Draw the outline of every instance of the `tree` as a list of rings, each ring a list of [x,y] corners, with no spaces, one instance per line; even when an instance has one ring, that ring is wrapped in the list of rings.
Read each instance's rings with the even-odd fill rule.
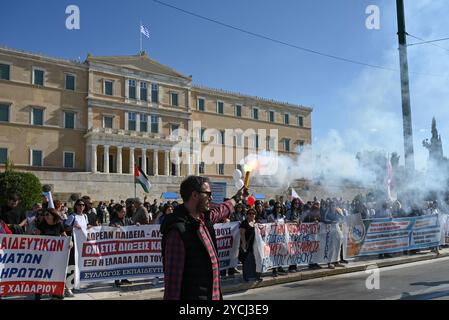
[[[34,203],[42,201],[42,186],[38,178],[31,173],[17,172],[13,171],[13,164],[8,160],[4,171],[6,172],[0,173],[0,204],[5,204],[9,194],[14,193],[18,195],[20,199],[20,207],[26,210],[31,210]]]

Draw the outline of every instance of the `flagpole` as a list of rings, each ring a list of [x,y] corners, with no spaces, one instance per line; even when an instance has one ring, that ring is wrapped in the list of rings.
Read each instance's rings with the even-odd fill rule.
[[[135,197],[133,198],[136,198],[137,197],[136,192],[136,180],[135,171],[136,163],[134,163],[134,171],[133,175],[134,181],[134,193]]]
[[[140,38],[140,52],[139,52],[141,55],[142,51],[142,29],[141,31],[142,25],[142,21],[140,21],[140,26],[139,30]]]

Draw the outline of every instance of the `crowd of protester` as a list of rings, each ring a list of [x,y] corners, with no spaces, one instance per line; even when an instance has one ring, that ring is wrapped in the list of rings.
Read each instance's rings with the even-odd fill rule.
[[[246,202],[240,203],[236,205],[227,222],[236,221],[240,223],[241,239],[239,259],[242,264],[243,279],[247,281],[252,280],[261,280],[261,274],[256,273],[255,260],[253,248],[256,223],[285,222],[308,223],[314,222],[333,223],[342,223],[345,216],[353,214],[361,214],[363,219],[384,218],[394,218],[435,214],[448,212],[448,203],[435,201],[425,201],[418,204],[410,202],[405,205],[398,201],[380,201],[368,196],[358,196],[351,201],[345,201],[341,198],[330,198],[305,202],[300,198],[285,201],[283,196],[278,196],[277,200],[271,199],[267,201],[257,200],[253,206],[248,206]],[[20,200],[16,194],[10,194],[5,205],[1,207],[0,216],[0,233],[60,236],[72,236],[73,228],[89,228],[95,226],[107,225],[118,228],[131,225],[162,224],[167,215],[171,214],[178,205],[178,201],[159,202],[156,198],[150,203],[145,196],[143,201],[139,198],[132,198],[116,201],[112,199],[108,201],[99,201],[97,207],[88,195],[77,200],[71,209],[66,202],[54,200],[54,208],[49,208],[48,199],[44,197],[42,203],[36,203],[29,212],[22,211],[19,204]],[[340,260],[328,264],[329,268],[341,267],[348,262],[341,255]],[[232,275],[240,272],[236,267],[221,271],[221,276]],[[69,258],[69,265],[76,263],[72,240]],[[273,268],[272,275],[276,276],[280,273],[286,273],[283,267]],[[118,286],[132,282],[127,280],[117,280],[114,284]],[[63,296],[74,297],[73,292],[67,287]],[[309,269],[318,269],[323,268],[316,264],[310,264]],[[297,266],[293,265],[288,268],[288,272],[296,272]],[[36,299],[40,299],[40,295],[36,295]],[[64,297],[53,297],[59,299]]]

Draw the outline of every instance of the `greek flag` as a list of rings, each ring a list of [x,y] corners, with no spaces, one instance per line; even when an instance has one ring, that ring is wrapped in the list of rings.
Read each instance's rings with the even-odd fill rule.
[[[147,28],[144,26],[142,24],[140,30],[142,34],[144,34],[149,40],[150,34],[148,28]]]

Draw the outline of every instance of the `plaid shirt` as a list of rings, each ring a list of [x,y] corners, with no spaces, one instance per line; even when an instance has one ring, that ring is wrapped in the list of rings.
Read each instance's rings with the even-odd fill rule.
[[[164,295],[164,300],[179,300],[181,296],[182,281],[184,268],[185,252],[184,244],[179,232],[168,232],[165,248],[164,271],[164,284],[165,288]],[[212,296],[212,300],[220,300],[220,281],[219,264],[218,259],[211,236],[208,231],[204,223],[204,216],[201,216],[199,220],[200,224],[199,231],[211,259],[213,277]],[[228,218],[230,213],[234,211],[234,207],[231,200],[219,205],[212,204],[210,212],[210,219],[213,224],[221,222]]]

